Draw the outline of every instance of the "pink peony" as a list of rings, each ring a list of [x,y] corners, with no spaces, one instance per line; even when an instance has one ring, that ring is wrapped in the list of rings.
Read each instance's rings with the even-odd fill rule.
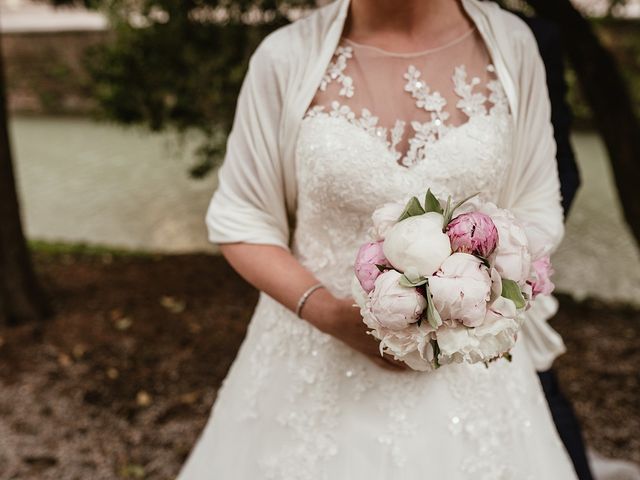
[[[377,278],[381,273],[377,265],[389,265],[388,261],[385,257],[382,247],[382,241],[363,244],[357,254],[355,264],[355,274],[363,289],[368,293],[373,289]]]
[[[486,259],[492,254],[496,247],[498,242],[498,231],[493,221],[488,215],[478,212],[472,212],[468,213],[464,213],[454,218],[448,225],[446,231],[450,239],[453,252],[474,254]]]
[[[499,208],[493,204],[487,203],[481,207],[483,213],[488,214],[491,218],[498,231],[499,239],[498,245],[489,260],[503,279],[509,279],[515,281],[522,288],[530,275],[531,261],[528,239],[524,229],[517,219],[510,211]]]
[[[544,256],[532,262],[533,277],[530,281],[532,288],[533,299],[539,294],[548,295],[553,291],[555,287],[550,278],[554,272],[551,264],[549,256]]]
[[[416,323],[427,305],[426,299],[413,287],[405,287],[399,284],[401,274],[395,270],[388,270],[378,276],[375,282],[375,287],[370,294],[369,311],[364,314],[368,319],[365,323],[392,330],[400,330],[405,329],[411,324]]]
[[[465,253],[454,253],[443,262],[439,270],[428,279],[429,288],[433,298],[434,305],[444,320],[456,320],[468,327],[476,327],[484,321],[487,311],[487,305],[491,297],[491,291],[492,283],[488,269],[478,257]]]

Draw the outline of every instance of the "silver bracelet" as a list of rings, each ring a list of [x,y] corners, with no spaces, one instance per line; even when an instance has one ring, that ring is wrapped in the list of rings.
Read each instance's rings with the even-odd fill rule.
[[[295,314],[301,319],[300,313],[301,314],[302,309],[310,296],[317,290],[324,287],[323,283],[319,283],[314,285],[309,288],[303,293],[298,301]]]

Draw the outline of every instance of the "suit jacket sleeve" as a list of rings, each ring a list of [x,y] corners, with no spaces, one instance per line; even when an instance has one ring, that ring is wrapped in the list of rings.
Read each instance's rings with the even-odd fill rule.
[[[556,154],[562,199],[562,205],[566,217],[571,206],[580,183],[579,173],[570,139],[570,130],[572,117],[570,109],[566,100],[567,86],[565,79],[565,67],[561,33],[555,25],[543,19],[532,17],[524,19],[534,33],[545,68],[547,84],[551,106],[551,118],[557,150]]]

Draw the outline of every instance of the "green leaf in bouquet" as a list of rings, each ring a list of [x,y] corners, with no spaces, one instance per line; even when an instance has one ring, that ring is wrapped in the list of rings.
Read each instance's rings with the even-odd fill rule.
[[[423,285],[427,284],[427,279],[423,277],[419,277],[415,279],[407,277],[404,273],[399,280],[399,284],[403,287],[410,288],[414,288]]]
[[[424,279],[419,273],[416,267],[409,267],[404,270],[404,275],[410,282],[414,284]]]
[[[433,193],[428,188],[425,198],[425,206],[424,208],[425,212],[436,212],[441,214],[443,213],[443,209],[440,204],[440,203]]]
[[[381,273],[384,273],[385,271],[392,270],[393,268],[387,265],[377,264],[375,264],[375,265]]]
[[[475,193],[469,196],[452,206],[451,203],[451,197],[448,198],[447,204],[443,214],[444,218],[444,224],[443,228],[446,229],[447,226],[451,221],[456,210],[465,203],[480,193]]]
[[[443,231],[445,231],[448,224],[450,223],[452,216],[453,213],[451,209],[451,201],[452,199],[450,195],[447,200],[447,202],[443,212]]]
[[[513,301],[517,309],[521,309],[525,307],[526,303],[519,286],[515,281],[507,279],[502,279],[502,291],[501,296],[508,299]]]
[[[480,259],[485,266],[490,270],[491,269],[491,265],[488,259],[484,257],[479,255],[474,255],[479,259]]]
[[[438,343],[437,340],[433,340],[432,343],[433,348],[434,352],[434,359],[435,367],[436,369],[440,367],[441,366],[439,360],[440,348]]]
[[[452,209],[452,214],[460,207],[465,203],[476,196],[479,195],[479,192],[473,194],[458,202]]]
[[[439,313],[433,304],[433,300],[430,291],[429,287],[428,282],[425,282],[426,297],[427,303],[427,320],[432,327],[436,329],[442,324],[442,320]]]
[[[408,202],[398,220],[399,221],[405,220],[405,219],[410,217],[424,214],[425,212],[418,199],[414,195]]]
[[[489,368],[490,364],[495,362],[501,359],[504,359],[510,363],[512,362],[513,358],[512,354],[508,351],[500,355],[496,356],[492,358],[487,361],[483,362],[484,363],[486,368]]]

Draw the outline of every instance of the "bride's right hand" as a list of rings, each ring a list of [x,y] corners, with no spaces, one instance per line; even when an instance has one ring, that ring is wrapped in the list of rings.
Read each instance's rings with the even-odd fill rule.
[[[359,308],[355,305],[353,299],[337,299],[323,288],[310,297],[301,316],[325,333],[329,334],[366,356],[380,367],[396,371],[408,369],[407,365],[386,354],[381,357],[379,349],[379,342],[372,336],[367,333],[367,328],[362,319]]]

